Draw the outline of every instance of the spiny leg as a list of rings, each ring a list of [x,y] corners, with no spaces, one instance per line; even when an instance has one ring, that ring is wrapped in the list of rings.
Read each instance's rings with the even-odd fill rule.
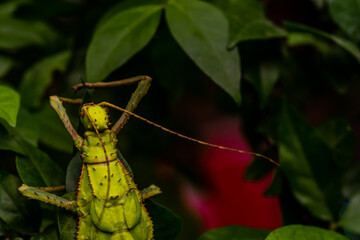
[[[21,194],[30,198],[38,200],[55,205],[59,207],[62,207],[66,209],[74,212],[77,213],[77,206],[75,201],[71,201],[66,199],[50,193],[39,189],[37,188],[31,187],[24,184],[18,189],[21,193]]]
[[[147,76],[139,76],[131,78],[115,81],[109,82],[89,83],[85,83],[86,87],[91,88],[99,88],[112,87],[132,84],[139,83],[136,89],[132,95],[126,107],[126,111],[132,112],[137,106],[140,101],[146,94],[150,86],[151,82],[151,78]],[[112,131],[116,134],[121,130],[129,118],[130,116],[128,113],[124,112],[119,119],[112,128]],[[73,87],[76,91],[82,88],[84,84],[79,84]]]
[[[144,189],[140,192],[143,199],[147,199],[154,196],[162,193],[161,189],[157,186],[152,184],[148,187]]]
[[[64,107],[63,106],[61,101],[58,96],[50,96],[50,103],[51,105],[57,113],[60,118],[64,124],[67,130],[73,139],[75,143],[75,146],[80,150],[81,145],[83,140],[79,135],[74,128],[71,123]]]

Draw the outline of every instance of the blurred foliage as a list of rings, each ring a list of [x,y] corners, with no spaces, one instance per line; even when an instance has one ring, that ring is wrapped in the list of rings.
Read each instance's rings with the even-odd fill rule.
[[[271,232],[239,226],[230,226],[205,232],[199,239],[235,239],[245,236],[255,239],[353,239],[360,235],[359,158],[358,143],[360,120],[360,80],[360,0],[263,0],[125,0],[81,1],[69,0],[9,0],[0,2],[0,203],[0,237],[15,239],[71,239],[75,222],[71,214],[22,197],[17,190],[22,182],[35,186],[66,185],[68,192],[76,190],[76,181],[81,163],[72,148],[72,142],[61,122],[48,103],[48,97],[54,94],[66,97],[81,98],[81,94],[74,94],[70,88],[84,79],[89,82],[110,81],[143,74],[153,77],[152,88],[137,110],[142,116],[176,129],[185,129],[188,133],[197,134],[197,128],[205,118],[191,116],[206,103],[226,114],[239,114],[243,129],[254,150],[280,161],[273,182],[266,194],[280,196],[284,227]],[[157,181],[164,193],[157,199],[180,215],[184,226],[180,231],[180,220],[167,209],[151,202],[146,203],[155,223],[155,239],[175,239],[181,230],[179,239],[193,239],[199,236],[194,219],[184,211],[174,179],[160,171],[153,171],[156,160],[175,140],[171,137],[138,121],[130,121],[119,137],[119,147],[134,170],[135,180],[141,187]],[[95,102],[106,101],[122,106],[126,105],[133,87],[118,88],[90,91],[91,97]],[[172,162],[166,163],[178,173],[193,180],[200,179],[194,166],[190,168],[178,159],[183,153],[174,152]],[[273,170],[273,165],[254,159],[246,174],[247,179],[258,180]],[[67,111],[73,124],[78,125],[78,106],[68,106]],[[113,122],[121,114],[115,111],[112,115]],[[200,104],[193,99],[201,99]]]

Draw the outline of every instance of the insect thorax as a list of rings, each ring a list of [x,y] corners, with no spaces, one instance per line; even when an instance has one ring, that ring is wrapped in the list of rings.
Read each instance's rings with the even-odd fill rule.
[[[86,131],[84,135],[84,140],[82,146],[82,154],[81,156],[84,163],[103,163],[108,161],[112,161],[117,159],[116,148],[117,139],[115,134],[113,134],[110,130],[106,130],[101,133],[99,133],[100,139],[96,132],[90,131]]]
[[[94,126],[95,126],[98,131],[101,132],[107,129],[110,124],[109,119],[109,117],[106,110],[101,106],[91,103],[89,104],[84,104],[81,110],[81,121],[85,129],[88,130],[95,131]]]

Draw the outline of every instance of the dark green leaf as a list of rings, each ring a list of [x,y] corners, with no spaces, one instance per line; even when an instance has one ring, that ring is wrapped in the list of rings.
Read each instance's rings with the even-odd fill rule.
[[[343,30],[345,32],[351,37],[356,40],[360,40],[360,0],[329,0],[329,7],[330,13],[333,19]]]
[[[53,38],[52,35],[54,34],[53,30],[44,24],[40,22],[36,22],[24,21],[7,17],[0,17],[0,48],[18,48],[30,45],[45,45],[49,39],[49,37]]]
[[[56,240],[58,239],[57,234],[56,228],[50,228],[45,231],[41,233],[39,233],[30,238],[30,240]]]
[[[69,164],[67,169],[66,178],[66,188],[67,192],[77,191],[78,186],[79,178],[81,174],[82,168],[82,161],[80,157],[80,152],[77,152],[72,159]]]
[[[3,56],[0,55],[0,78],[4,77],[11,68],[13,64],[13,62],[10,58]]]
[[[19,6],[26,4],[30,2],[29,0],[9,0],[0,4],[0,18],[4,17],[8,17],[12,16],[15,11],[16,11]]]
[[[36,231],[39,226],[39,219],[37,219],[36,214],[39,210],[38,205],[34,202],[29,201],[28,199],[20,195],[17,189],[21,184],[20,180],[16,177],[6,172],[1,170],[0,173],[0,216],[3,221],[13,229],[19,232],[24,234],[28,234]]]
[[[247,77],[248,81],[255,87],[258,92],[260,100],[260,104],[263,108],[264,107],[276,82],[277,82],[280,76],[280,69],[277,63],[273,62],[262,62],[259,66],[258,72],[257,70],[255,74],[249,74]]]
[[[360,192],[359,192],[353,196],[350,200],[349,204],[346,208],[339,222],[339,225],[343,227],[343,228],[347,230],[355,233],[360,234],[360,210],[359,212],[360,206]]]
[[[353,159],[355,155],[355,136],[347,122],[343,119],[333,119],[322,124],[316,128],[316,132],[319,137],[325,142],[329,149],[332,153],[332,156],[340,167],[344,169],[348,168],[349,165]]]
[[[63,209],[59,209],[57,213],[57,220],[59,232],[59,239],[61,240],[65,240],[74,239],[77,229],[78,222],[77,221],[77,217],[73,214],[70,212]],[[62,196],[63,197],[69,200],[75,200],[76,198],[76,192],[69,192]]]
[[[230,30],[229,41],[229,46],[234,47],[238,42],[242,41],[262,39],[277,38],[286,36],[286,32],[280,28],[275,26],[273,23],[266,19],[263,8],[260,2],[256,0],[227,1],[221,0],[213,0],[212,2],[224,12],[227,17],[229,21]]]
[[[37,122],[41,125],[40,132],[40,141],[48,146],[58,150],[64,152],[71,154],[73,149],[73,141],[70,135],[66,130],[58,115],[56,114],[55,110],[51,108],[49,104],[45,104],[47,105],[39,112],[36,115]],[[70,116],[71,122],[73,120]]]
[[[332,156],[324,142],[317,136],[315,132],[298,114],[291,110],[284,103],[279,125],[279,151],[281,168],[288,180],[292,191],[296,199],[316,217],[323,220],[328,221],[334,220],[334,215],[338,213],[342,205],[341,184],[341,175],[332,159]]]
[[[358,47],[354,44],[351,42],[347,40],[334,35],[332,35],[322,31],[306,26],[299,24],[287,22],[285,22],[284,25],[287,30],[291,32],[297,32],[310,33],[315,35],[316,36],[322,37],[330,40],[338,45],[347,51],[353,56],[356,58],[359,63],[360,63],[360,51]]]
[[[162,5],[150,4],[128,9],[118,13],[109,19],[102,25],[97,28],[89,47],[86,58],[86,64],[87,80],[90,82],[96,82],[104,79],[113,71],[122,65],[135,54],[143,48],[151,39],[155,32],[160,21],[161,11],[163,7]]]
[[[273,178],[271,184],[268,188],[268,189],[265,190],[264,195],[267,196],[278,196],[281,194],[283,185],[282,180],[283,182],[283,177],[280,169],[279,169],[274,173]]]
[[[25,184],[37,187],[51,186],[55,186],[64,185],[65,175],[62,169],[43,152],[25,141],[20,139],[16,139],[23,150],[27,156],[17,156],[16,160],[16,164],[19,175]]]
[[[157,240],[171,240],[176,239],[177,235],[180,233],[181,227],[181,222],[180,218],[171,211],[165,207],[152,201],[149,200],[145,202],[146,206],[147,209],[151,217],[154,224],[154,238]]]
[[[8,86],[0,85],[0,118],[4,119],[10,126],[15,127],[16,125],[17,117],[20,105],[20,97],[18,93]]]
[[[17,126],[13,129],[10,130],[11,134],[15,136],[18,136],[35,146],[37,146],[38,141],[39,137],[39,133],[40,127],[38,123],[32,114],[29,113],[26,109],[22,108],[21,107],[18,115]]]
[[[270,232],[269,230],[263,230],[250,228],[242,226],[238,226],[234,225],[235,226],[228,226],[215,229],[206,232],[199,237],[198,240],[239,240],[237,239],[246,240],[264,240],[266,237]]]
[[[169,1],[166,6],[166,19],[173,36],[189,57],[194,61],[196,65],[231,96],[238,105],[241,101],[240,88],[240,60],[237,48],[231,50],[227,50],[228,34],[228,23],[223,13],[213,6],[205,2],[190,0],[182,0],[180,1]]]
[[[50,84],[52,80],[53,74],[56,71],[65,71],[68,61],[70,57],[70,51],[65,51],[46,58],[34,64],[31,68],[27,70],[20,85],[20,91],[23,98],[23,102],[28,106],[32,107],[39,106],[42,97],[46,89]]]
[[[289,33],[287,37],[287,45],[291,47],[302,45],[311,45],[323,53],[327,53],[329,51],[331,46],[326,42],[322,39],[320,39],[312,34],[308,33],[300,33],[294,32],[296,33]]]
[[[24,154],[23,150],[21,148],[17,142],[13,137],[9,135],[5,128],[1,127],[0,128],[0,149],[3,150],[9,150],[17,153]]]
[[[270,171],[274,168],[274,164],[268,161],[264,161],[264,159],[263,158],[259,158],[255,157],[248,165],[246,169],[245,176],[244,176],[246,180],[251,181],[255,181],[259,180],[265,176],[270,173]]]
[[[270,233],[266,240],[290,240],[288,239],[295,240],[325,240],[323,239],[330,240],[348,240],[348,238],[338,233],[331,231],[326,230],[318,227],[298,225],[290,225],[277,229]]]

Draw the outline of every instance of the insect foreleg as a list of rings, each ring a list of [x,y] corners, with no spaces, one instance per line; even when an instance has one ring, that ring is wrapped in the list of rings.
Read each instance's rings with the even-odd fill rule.
[[[38,200],[55,205],[59,207],[62,207],[66,209],[74,212],[77,213],[77,206],[75,201],[71,201],[66,199],[37,188],[27,186],[27,185],[23,184],[18,190],[22,193],[21,194],[30,198]]]
[[[51,105],[57,113],[64,124],[67,130],[72,137],[75,143],[75,145],[80,151],[83,140],[80,136],[76,131],[72,125],[67,114],[65,109],[62,104],[61,100],[56,96],[50,96],[50,103]]]

